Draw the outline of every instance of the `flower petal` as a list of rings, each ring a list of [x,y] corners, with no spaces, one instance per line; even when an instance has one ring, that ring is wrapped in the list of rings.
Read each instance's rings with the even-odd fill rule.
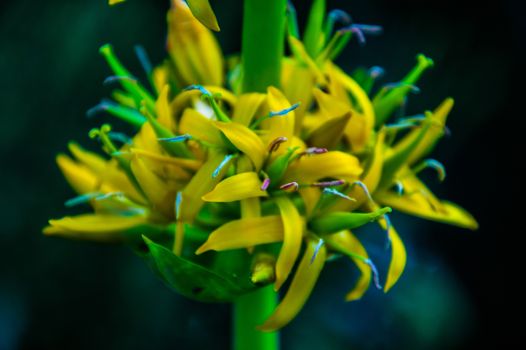
[[[233,122],[229,123],[221,122],[215,122],[214,124],[236,148],[248,156],[252,161],[257,171],[261,169],[266,153],[266,149],[260,138],[251,130],[247,127],[241,124]]]
[[[197,249],[196,254],[201,254],[207,251],[212,250],[218,251],[250,247],[256,245],[278,242],[283,239],[283,226],[281,216],[266,216],[260,217],[245,218],[228,222],[211,233],[208,239],[202,246]]]
[[[253,119],[253,118],[257,116],[257,112],[262,106],[266,98],[266,95],[261,93],[246,93],[248,94],[243,94],[239,97],[237,102],[233,113],[232,120],[233,121],[246,126],[249,126]]]
[[[212,120],[205,117],[194,109],[188,108],[184,110],[184,111],[180,121],[180,134],[188,134],[200,141],[202,141],[217,146],[224,146],[225,143],[220,133],[214,125]]]
[[[218,24],[217,19],[210,5],[208,0],[187,0],[187,3],[194,16],[203,24],[210,29],[217,31],[221,31]]]
[[[93,241],[106,242],[120,241],[124,238],[123,233],[127,230],[148,222],[144,216],[122,216],[93,214],[86,214],[70,217],[69,216],[58,220],[49,220],[50,225],[44,229],[44,234],[49,235],[56,235],[69,238],[93,240]]]
[[[274,331],[283,327],[287,324],[298,314],[310,295],[324,265],[326,254],[326,250],[325,246],[320,246],[316,257],[312,262],[311,260],[318,246],[318,240],[309,240],[304,254],[289,288],[285,296],[272,315],[266,320],[264,324],[258,327],[261,331]]]
[[[391,206],[395,209],[408,214],[413,215],[427,219],[474,230],[478,229],[478,224],[474,217],[465,210],[453,203],[446,201],[437,199],[434,195],[414,174],[409,175],[405,175],[402,181],[405,194],[401,196],[396,193],[389,191],[378,193],[375,197],[380,203]]]
[[[402,274],[405,268],[407,257],[405,247],[401,239],[393,226],[389,224],[388,238],[389,236],[391,251],[391,259],[386,280],[384,287],[384,292],[388,292],[394,285],[398,280]],[[385,219],[381,218],[378,222],[384,230],[387,229],[387,223]]]
[[[175,121],[171,113],[169,98],[169,85],[164,85],[155,104],[156,108],[158,122],[172,132],[176,131]]]
[[[246,172],[234,175],[229,177],[218,183],[213,190],[202,197],[203,200],[209,202],[229,202],[256,197],[264,197],[268,196],[267,192],[261,190],[261,185],[262,183],[258,176],[255,172]]]
[[[288,197],[282,196],[276,198],[276,204],[278,205],[283,223],[283,243],[276,264],[276,278],[274,290],[279,290],[282,285],[286,280],[291,271],[298,256],[300,250],[304,228],[304,223],[296,208],[292,202]]]
[[[367,251],[358,239],[351,232],[346,230],[331,235],[326,238],[327,242],[331,247],[348,256],[356,265],[360,271],[361,274],[354,287],[345,297],[346,301],[352,301],[360,299],[368,289],[372,278],[372,273],[371,266],[364,262],[368,257]]]
[[[284,183],[294,181],[301,183],[311,183],[323,178],[334,178],[346,180],[350,180],[354,179],[362,173],[362,169],[357,158],[349,154],[338,151],[333,151],[325,153],[309,156],[304,156],[290,166],[285,175],[284,179]]]
[[[56,157],[56,161],[64,176],[70,185],[76,192],[80,194],[89,193],[94,191],[99,187],[100,182],[96,175],[89,169],[85,166],[79,164],[75,162],[70,158],[65,155],[59,155]]]
[[[282,116],[276,116],[268,119],[263,122],[263,127],[269,130],[266,136],[267,143],[279,137],[285,137],[289,140],[291,140],[294,133],[295,117],[295,111],[293,110]],[[286,109],[292,105],[283,94],[281,91],[271,86],[267,90],[267,101],[269,110],[274,112]],[[281,150],[285,150],[290,146],[290,142],[285,142],[282,146]]]

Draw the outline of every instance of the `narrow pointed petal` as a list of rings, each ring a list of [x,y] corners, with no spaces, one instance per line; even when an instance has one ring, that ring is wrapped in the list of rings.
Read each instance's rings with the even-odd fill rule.
[[[380,182],[383,167],[384,157],[384,146],[385,138],[386,134],[384,130],[381,130],[378,134],[376,140],[374,151],[370,165],[367,169],[362,181],[367,187],[372,194],[375,191]],[[354,191],[359,193],[363,195],[363,191]]]
[[[265,94],[259,93],[250,93],[239,96],[238,101],[235,106],[234,113],[233,111],[232,121],[241,124],[245,126],[249,126],[253,119],[258,116],[258,112],[262,106],[266,98]]]
[[[391,206],[395,209],[408,214],[417,216],[426,219],[474,230],[478,229],[478,223],[472,215],[464,209],[453,203],[446,201],[437,199],[431,191],[414,175],[406,175],[402,181],[404,189],[404,195],[401,196],[394,192],[390,191],[381,192],[377,196],[377,200],[382,204]]]
[[[275,291],[279,290],[289,275],[299,254],[302,241],[304,226],[303,220],[291,200],[288,197],[282,196],[276,198],[276,204],[278,205],[283,223],[283,243],[276,264],[276,280],[274,288]]]
[[[181,207],[181,219],[185,222],[192,222],[204,203],[201,197],[205,194],[209,192],[223,179],[226,167],[221,170],[215,178],[212,175],[226,155],[222,153],[213,153],[208,156],[209,158],[192,178],[182,192],[182,199],[185,204]]]
[[[207,241],[202,246],[197,249],[196,254],[201,254],[207,251],[212,250],[218,251],[243,248],[251,247],[257,245],[278,242],[283,240],[283,224],[280,216],[265,216],[261,217],[245,218],[228,222],[211,233]]]
[[[288,39],[289,45],[292,52],[297,59],[307,65],[309,69],[314,76],[316,81],[322,85],[326,85],[326,79],[323,73],[313,60],[309,55],[306,50],[302,43],[297,39],[289,35]]]
[[[267,192],[261,190],[262,183],[258,176],[255,172],[245,172],[227,178],[217,184],[213,190],[202,197],[203,200],[209,202],[229,202],[256,197],[264,197],[268,196]]]
[[[213,123],[236,148],[248,156],[252,161],[257,171],[262,167],[266,152],[265,146],[259,137],[251,130],[245,126],[234,122],[230,123],[218,122]]]
[[[401,276],[405,268],[407,257],[405,247],[395,228],[391,225],[389,225],[388,238],[389,236],[391,251],[391,259],[388,270],[386,281],[384,287],[384,292],[388,292],[395,284]],[[378,222],[385,231],[388,227],[387,221],[385,219],[381,218]]]
[[[183,113],[180,122],[180,133],[188,134],[196,139],[212,145],[223,147],[225,143],[220,133],[214,125],[212,120],[205,117],[195,109],[187,108]]]
[[[360,299],[365,293],[369,287],[371,282],[372,276],[371,266],[364,262],[365,260],[369,258],[366,250],[359,240],[349,231],[342,231],[331,235],[326,238],[329,245],[338,251],[348,256],[356,265],[360,271],[361,275],[356,282],[352,290],[348,292],[345,298],[348,301],[352,301]]]
[[[107,242],[122,241],[124,238],[125,231],[146,223],[146,218],[143,216],[121,216],[92,214],[87,214],[71,217],[67,217],[57,220],[49,220],[50,225],[44,229],[44,234],[49,235],[55,235],[68,238],[83,239],[101,242]]]
[[[95,174],[89,169],[86,166],[80,165],[72,160],[68,157],[64,155],[57,155],[56,161],[64,176],[70,185],[77,193],[81,194],[93,192],[97,189],[99,184],[99,180]]]
[[[168,218],[173,217],[175,192],[169,191],[166,186],[166,183],[159,178],[145,163],[143,160],[136,156],[132,158],[130,163],[131,169],[141,188],[149,200],[153,208],[159,211]]]
[[[293,110],[282,116],[277,116],[267,119],[262,125],[268,129],[268,132],[266,139],[269,141],[273,140],[279,137],[284,137],[291,140],[294,133],[295,117],[295,111]],[[271,112],[281,111],[288,108],[292,105],[280,90],[270,86],[267,90],[267,97],[268,107]],[[286,142],[281,149],[285,151],[289,145],[290,147],[290,142]]]
[[[431,121],[430,127],[416,147],[411,153],[407,160],[407,164],[411,165],[426,156],[431,152],[438,141],[444,134],[445,127],[447,118],[454,105],[454,100],[451,98],[447,98],[435,109],[430,117]],[[419,137],[419,129],[414,129],[396,144],[396,148],[402,148],[406,145],[411,143],[414,139]]]
[[[156,108],[158,122],[172,132],[175,132],[176,128],[175,121],[171,113],[169,98],[169,91],[170,93],[169,85],[165,85],[162,89],[157,100],[155,104]]]
[[[298,191],[303,200],[305,207],[305,213],[308,218],[312,214],[321,196],[321,192],[320,188],[314,187],[305,187],[307,188],[303,188]]]
[[[308,156],[304,156],[296,162],[290,166],[285,175],[283,182],[288,182],[295,181],[301,183],[311,183],[323,178],[333,178],[347,180],[355,179],[362,173],[362,169],[357,158],[349,154],[338,151],[332,151],[327,153]]]
[[[307,244],[306,249],[289,288],[285,296],[272,315],[267,320],[264,324],[258,327],[261,331],[275,331],[285,326],[298,314],[310,295],[324,265],[326,254],[326,246],[321,246],[314,261],[310,262],[318,245],[318,240],[309,240]]]
[[[345,114],[338,117],[331,118],[323,122],[307,136],[308,143],[317,147],[325,148],[330,149],[334,149],[339,143],[343,135],[345,130],[348,123],[351,118],[350,112]]]
[[[376,220],[380,219],[383,215],[392,211],[388,206],[368,213],[331,212],[320,217],[315,218],[310,221],[309,226],[315,233],[329,233],[336,232],[347,229],[351,229],[359,227]]]
[[[210,29],[216,31],[220,31],[220,29],[215,15],[210,5],[208,0],[187,0],[187,3],[194,16],[203,24]]]

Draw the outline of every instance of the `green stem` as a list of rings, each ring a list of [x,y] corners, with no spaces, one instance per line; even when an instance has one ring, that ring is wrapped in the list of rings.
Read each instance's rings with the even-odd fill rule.
[[[277,301],[277,295],[274,291],[272,286],[267,286],[245,295],[238,298],[234,306],[234,350],[275,350],[279,349],[279,340],[277,332],[262,332],[256,329],[257,325],[262,325],[275,308]]]
[[[243,83],[242,87],[244,92],[266,92],[267,86],[274,86],[278,87],[280,85],[281,63],[284,51],[285,29],[286,0],[244,0],[244,7],[242,47]]]

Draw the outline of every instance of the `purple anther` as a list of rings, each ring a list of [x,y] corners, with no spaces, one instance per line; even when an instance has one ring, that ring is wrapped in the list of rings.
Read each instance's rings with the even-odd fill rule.
[[[345,180],[332,180],[334,181],[330,181],[316,182],[311,184],[311,186],[316,187],[330,187],[343,185],[345,182]]]
[[[260,188],[262,191],[266,191],[268,188],[271,182],[270,178],[265,178],[263,181],[263,182]]]
[[[328,152],[328,150],[327,148],[309,147],[304,151],[299,154],[300,156],[307,155],[314,155],[326,153]]]
[[[285,137],[279,137],[275,139],[269,144],[268,150],[270,153],[275,152],[278,150],[281,144],[288,141],[289,140]]]
[[[299,184],[296,182],[289,182],[291,183],[287,183],[280,186],[280,189],[285,190],[293,189],[291,190],[296,191],[299,189]]]

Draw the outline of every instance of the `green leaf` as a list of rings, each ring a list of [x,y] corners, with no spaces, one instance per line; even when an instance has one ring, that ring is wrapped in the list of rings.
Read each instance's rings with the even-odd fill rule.
[[[222,302],[231,301],[236,297],[247,292],[249,290],[242,287],[235,279],[228,277],[176,255],[170,250],[161,245],[157,244],[143,236],[148,252],[145,257],[157,273],[166,284],[181,294],[189,298],[200,301],[209,302]]]
[[[187,0],[187,3],[192,13],[195,17],[200,22],[207,27],[215,31],[220,31],[220,28],[218,24],[217,19],[210,5],[208,0]]]

